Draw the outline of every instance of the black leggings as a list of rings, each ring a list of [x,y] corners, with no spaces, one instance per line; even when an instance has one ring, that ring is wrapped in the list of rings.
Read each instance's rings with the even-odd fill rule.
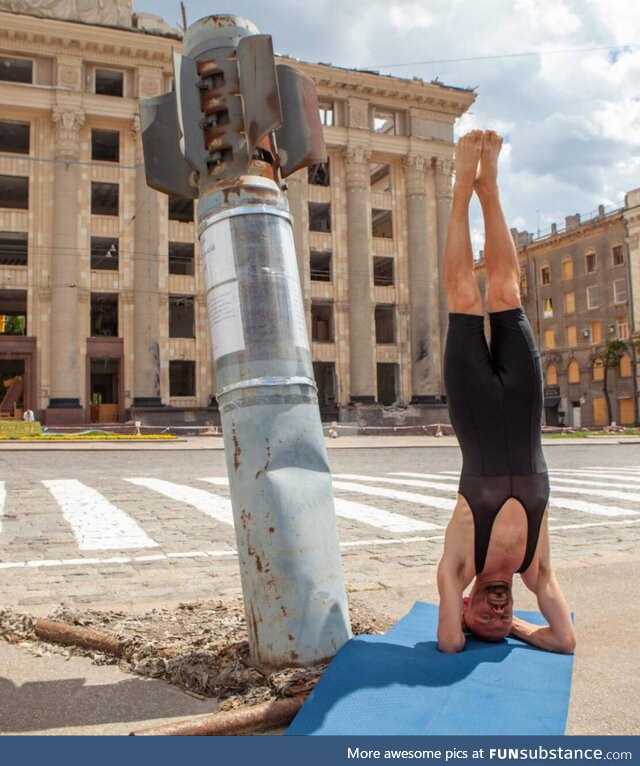
[[[450,313],[444,362],[445,385],[451,421],[462,449],[463,459],[459,493],[467,500],[474,516],[476,572],[481,572],[484,566],[492,525],[499,510],[510,496],[521,502],[527,514],[529,527],[526,553],[519,571],[523,571],[528,567],[535,552],[540,526],[549,495],[547,468],[541,445],[541,430],[543,399],[543,384],[540,356],[528,321],[522,308],[490,313],[491,345],[489,349],[484,332],[484,316]]]

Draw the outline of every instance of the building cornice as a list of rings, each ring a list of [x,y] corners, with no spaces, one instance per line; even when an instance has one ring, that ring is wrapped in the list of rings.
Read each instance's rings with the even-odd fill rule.
[[[610,215],[581,223],[573,229],[545,237],[539,240],[535,240],[519,248],[519,255],[530,255],[535,256],[549,250],[561,247],[591,236],[599,230],[607,231],[623,223],[623,209]]]

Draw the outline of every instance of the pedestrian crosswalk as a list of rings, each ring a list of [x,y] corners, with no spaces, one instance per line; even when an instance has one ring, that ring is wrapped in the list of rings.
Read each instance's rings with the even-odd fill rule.
[[[186,527],[197,517],[209,543],[223,536],[229,546],[233,545],[233,514],[227,477],[209,476],[172,481],[153,477],[123,477],[95,486],[75,478],[45,480],[35,483],[40,487],[34,507],[39,515],[37,533],[43,540],[43,556],[46,551],[46,534],[42,526],[48,524],[59,534],[73,540],[78,552],[125,551],[137,549],[166,547],[167,528],[183,519]],[[343,547],[369,540],[371,545],[382,545],[397,541],[441,539],[456,502],[457,473],[452,471],[424,472],[398,471],[376,475],[340,473],[333,476],[336,514]],[[640,468],[589,467],[552,470],[551,530],[640,523]],[[15,489],[10,479],[0,482],[0,568],[11,566],[11,549],[16,539],[24,540],[31,522],[26,518],[27,532],[17,536],[12,532],[21,514],[29,517],[31,505],[24,503],[25,491],[24,484]],[[190,551],[137,556],[147,560],[172,556],[217,555],[215,551]],[[174,514],[166,523],[158,510],[169,506]],[[415,537],[425,533],[434,533],[434,537]]]

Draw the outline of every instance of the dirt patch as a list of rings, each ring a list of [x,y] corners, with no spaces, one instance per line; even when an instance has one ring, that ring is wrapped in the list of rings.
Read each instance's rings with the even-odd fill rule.
[[[35,632],[35,619],[31,615],[0,609],[0,638],[25,646],[35,655],[54,653],[70,656],[87,656],[97,665],[118,665],[122,671],[153,678],[164,679],[196,697],[217,697],[220,701],[220,710],[226,710],[308,692],[313,688],[326,667],[326,663],[304,668],[287,668],[271,673],[264,673],[250,665],[243,602],[239,599],[227,603],[207,601],[180,604],[174,609],[155,609],[139,614],[129,614],[122,612],[72,609],[63,604],[48,616],[50,620],[87,628],[116,637],[121,648],[121,657],[114,657],[98,651],[60,645],[39,640]],[[369,607],[351,601],[349,607],[354,635],[383,633],[392,625],[390,621],[372,614]]]

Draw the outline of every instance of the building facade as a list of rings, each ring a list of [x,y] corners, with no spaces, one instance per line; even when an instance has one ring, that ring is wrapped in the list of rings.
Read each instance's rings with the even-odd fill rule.
[[[522,299],[540,349],[545,388],[545,425],[579,428],[603,426],[611,424],[632,425],[638,421],[638,380],[637,349],[634,344],[634,313],[632,269],[637,270],[640,252],[629,243],[629,207],[608,212],[601,206],[597,212],[585,218],[578,215],[568,216],[562,229],[553,224],[549,234],[535,238],[527,232],[512,231],[520,259]],[[618,350],[616,363],[603,364],[603,352],[611,345]],[[484,279],[484,266],[481,260],[477,269]],[[633,191],[626,198],[636,199]]]
[[[172,88],[172,49],[180,48],[180,36],[158,17],[133,14],[129,0],[87,4],[82,13],[68,0],[47,4],[0,0],[0,317],[0,397],[5,415],[29,406],[47,424],[136,419],[156,423],[205,422],[215,418],[215,387],[200,254],[195,231],[193,203],[154,192],[145,184],[137,101]],[[329,163],[299,172],[286,180],[321,410],[326,420],[425,423],[446,419],[441,374],[442,338],[447,322],[438,273],[450,207],[454,123],[476,98],[471,91],[320,65],[292,62],[316,81]],[[14,380],[22,380],[22,391],[8,395]]]

